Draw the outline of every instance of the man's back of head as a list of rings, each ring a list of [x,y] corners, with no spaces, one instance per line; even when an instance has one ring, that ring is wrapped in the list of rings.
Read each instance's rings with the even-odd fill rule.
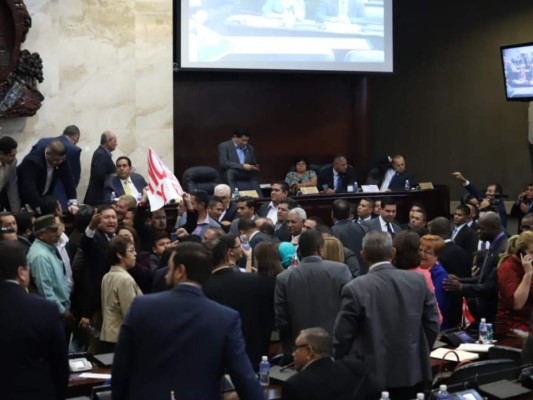
[[[390,262],[394,257],[395,251],[393,247],[392,237],[389,233],[380,231],[372,231],[365,235],[362,243],[363,253],[363,257],[368,264],[371,265],[381,262]]]
[[[300,236],[299,240],[299,244],[298,251],[302,258],[315,255],[320,255],[321,250],[324,246],[324,239],[321,233],[315,230],[305,230]]]
[[[350,213],[350,203],[347,201],[343,199],[338,199],[333,202],[332,207],[332,214],[333,218],[337,221],[342,220],[349,219]]]
[[[169,271],[167,284],[172,287],[185,282],[194,283],[199,285],[203,285],[210,275],[212,268],[212,254],[204,244],[192,242],[184,242],[175,246],[169,260]]]
[[[429,222],[428,227],[431,234],[437,235],[444,239],[447,239],[451,237],[451,229],[450,222],[447,218],[443,217],[438,217]]]

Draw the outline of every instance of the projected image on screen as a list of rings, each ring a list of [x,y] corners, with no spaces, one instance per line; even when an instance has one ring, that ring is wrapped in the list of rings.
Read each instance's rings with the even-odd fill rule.
[[[504,71],[507,99],[533,99],[533,43],[530,44],[507,48],[502,48],[502,60]]]
[[[179,64],[181,68],[295,70],[392,72],[392,0],[186,0],[181,2],[180,57]]]

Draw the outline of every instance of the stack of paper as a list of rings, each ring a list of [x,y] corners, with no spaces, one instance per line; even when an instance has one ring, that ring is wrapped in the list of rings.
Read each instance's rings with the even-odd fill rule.
[[[495,345],[491,344],[469,343],[463,343],[456,349],[469,352],[484,353],[488,352],[490,347],[494,346]]]
[[[458,356],[460,362],[467,360],[474,360],[479,358],[478,354],[465,351],[461,350],[454,350],[446,348],[439,348],[431,352],[430,357],[438,359],[444,359],[450,361],[457,361],[457,356],[450,351],[455,352]],[[446,352],[448,354],[445,356]]]

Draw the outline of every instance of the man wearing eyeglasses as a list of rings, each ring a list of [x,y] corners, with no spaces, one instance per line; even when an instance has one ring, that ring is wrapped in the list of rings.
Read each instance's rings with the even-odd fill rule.
[[[284,382],[282,389],[282,400],[312,399],[321,400],[327,400],[362,399],[372,391],[372,386],[367,375],[362,362],[357,360],[352,362],[338,361],[333,361],[331,357],[331,337],[324,328],[315,327],[302,330],[295,341],[293,356],[295,369],[300,371]],[[373,397],[378,398],[377,394]]]

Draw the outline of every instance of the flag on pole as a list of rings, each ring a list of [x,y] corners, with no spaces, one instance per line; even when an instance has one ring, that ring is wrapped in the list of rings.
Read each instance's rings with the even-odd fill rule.
[[[172,200],[176,200],[182,197],[184,192],[178,180],[172,172],[164,164],[152,148],[149,148],[148,159],[148,170],[149,178],[148,187],[149,185],[148,198],[152,212],[161,208]]]
[[[461,326],[464,327],[468,327],[471,323],[475,322],[475,319],[471,313],[468,307],[468,303],[465,297],[463,297],[462,300],[462,319]]]

